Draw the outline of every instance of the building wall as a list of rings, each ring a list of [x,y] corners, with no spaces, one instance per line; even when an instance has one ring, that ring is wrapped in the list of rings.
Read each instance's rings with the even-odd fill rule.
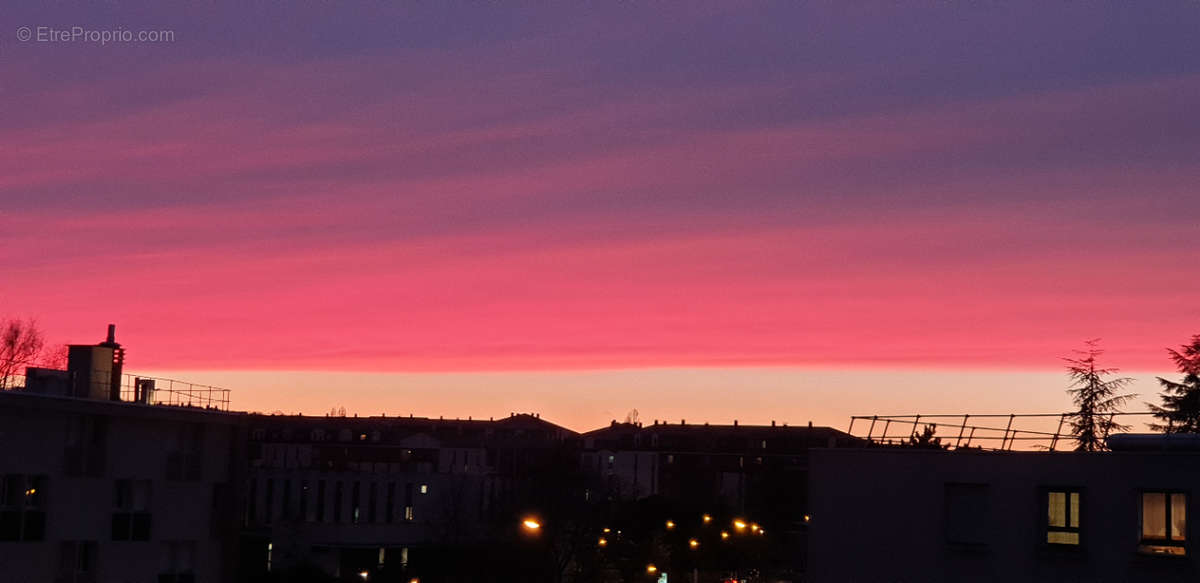
[[[811,455],[810,486],[809,572],[813,582],[944,582],[959,581],[1152,582],[1198,580],[1200,547],[1195,545],[1195,495],[1200,492],[1200,453],[1016,453],[955,452],[903,449],[814,450]],[[1142,491],[1162,489],[1184,493],[1188,498],[1189,522],[1185,557],[1152,556],[1139,552]],[[1077,487],[1081,494],[1080,544],[1076,549],[1047,544],[1047,491]],[[962,535],[963,519],[973,531]],[[959,498],[962,491],[971,491],[971,498]]]
[[[6,581],[86,581],[109,582],[157,581],[162,573],[191,571],[195,581],[227,581],[233,571],[236,535],[228,508],[236,506],[235,469],[231,462],[239,431],[237,415],[121,403],[9,393],[0,394],[0,474],[9,485],[30,476],[36,477],[40,511],[45,513],[45,533],[34,540],[0,542],[0,569]],[[133,513],[149,515],[148,536],[120,535],[148,540],[114,540],[114,515],[122,513],[127,524]],[[70,574],[71,556],[81,550],[70,545],[83,542],[89,565],[85,572]],[[125,508],[118,508],[118,489],[131,494],[136,490],[136,503],[127,495]]]

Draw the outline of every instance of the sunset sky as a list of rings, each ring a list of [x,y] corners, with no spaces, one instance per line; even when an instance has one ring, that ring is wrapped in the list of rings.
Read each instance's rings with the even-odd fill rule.
[[[1171,373],[1166,352],[1200,330],[1200,2],[1143,3],[857,3],[465,2],[256,4],[252,7],[37,3],[5,10],[0,46],[0,315],[34,317],[55,343],[95,343],[114,322],[132,370],[226,386],[237,409],[321,413],[336,405],[364,414],[483,417],[530,410],[575,429],[590,429],[637,407],[643,420],[818,422],[845,429],[850,414],[1058,412],[1069,408],[1061,359],[1089,338],[1103,338],[1105,361],[1139,378],[1132,390],[1153,399],[1153,374]],[[73,28],[172,31],[174,43],[38,42],[38,27]]]

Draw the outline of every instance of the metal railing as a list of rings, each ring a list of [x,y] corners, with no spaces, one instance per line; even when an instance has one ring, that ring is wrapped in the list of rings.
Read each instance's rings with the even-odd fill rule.
[[[1043,414],[989,414],[889,415],[852,416],[848,433],[876,445],[908,445],[912,438],[921,436],[926,425],[935,428],[934,436],[949,449],[970,448],[1009,452],[1014,449],[1050,451],[1073,449],[1076,442],[1075,437],[1070,431],[1072,419],[1078,417],[1078,413],[1047,413]],[[1123,412],[1098,415],[1100,419],[1131,426],[1140,422],[1132,417],[1153,417],[1153,412]],[[854,434],[855,425],[867,425],[865,435]]]
[[[123,374],[121,381],[121,400],[157,405],[211,409],[229,411],[230,393],[228,389],[170,379],[129,374]],[[147,387],[145,381],[153,381],[153,389],[147,393],[144,392]]]
[[[171,379],[132,374],[122,374],[120,382],[120,399],[125,402],[137,402],[150,405],[199,408],[228,411],[230,403],[230,390],[218,387]],[[26,386],[26,375],[9,375],[0,390],[23,390]]]

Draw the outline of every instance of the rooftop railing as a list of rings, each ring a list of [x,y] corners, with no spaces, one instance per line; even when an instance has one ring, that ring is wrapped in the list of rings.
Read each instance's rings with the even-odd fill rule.
[[[876,445],[906,445],[914,438],[921,436],[926,426],[935,428],[934,437],[940,440],[940,444],[950,449],[967,448],[1001,451],[1021,450],[1054,451],[1074,449],[1077,442],[1071,430],[1073,420],[1078,417],[1078,413],[1047,413],[1043,414],[990,414],[886,415],[852,416],[848,433]],[[1153,412],[1123,412],[1098,415],[1098,419],[1139,429],[1138,425],[1153,422]]]
[[[132,374],[121,374],[120,393],[121,401],[163,406],[187,407],[228,411],[230,402],[230,390],[218,387],[171,379]],[[26,377],[22,375],[10,375],[0,383],[0,390],[23,390],[26,386]],[[104,381],[104,386],[109,387],[108,383]],[[97,379],[104,379],[101,374]]]

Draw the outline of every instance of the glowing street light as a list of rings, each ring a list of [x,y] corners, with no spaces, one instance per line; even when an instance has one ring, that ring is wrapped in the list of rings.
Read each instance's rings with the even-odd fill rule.
[[[369,575],[370,575],[368,571],[362,571],[358,573],[361,579],[365,581],[369,579]]]
[[[698,540],[694,538],[688,540],[688,542],[689,548],[694,550],[698,548],[700,544]]]
[[[708,514],[704,514],[702,517],[702,521],[704,524],[708,524],[712,522],[712,516]]]
[[[542,525],[537,519],[532,517],[528,517],[522,521],[522,527],[531,532],[535,532],[539,530]]]
[[[745,530],[747,527],[747,523],[740,519],[736,519],[733,521],[733,525],[736,530],[739,531]]]
[[[725,540],[729,539],[730,535],[728,531],[726,531],[722,530],[720,534],[721,540]]]
[[[670,530],[674,529],[676,525],[675,524],[672,520],[667,520],[665,524],[667,529]]]
[[[649,564],[646,568],[646,572],[650,574],[656,573],[658,571],[657,567],[653,564]]]
[[[606,547],[608,543],[607,539],[601,536],[598,540],[598,546],[601,547]]]

